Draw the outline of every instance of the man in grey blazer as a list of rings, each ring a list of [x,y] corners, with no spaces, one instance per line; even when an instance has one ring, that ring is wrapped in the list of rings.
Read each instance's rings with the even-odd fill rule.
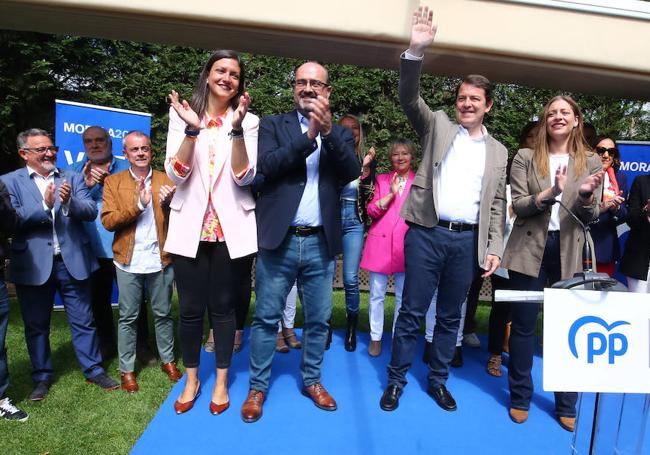
[[[489,135],[483,124],[484,115],[492,108],[491,84],[484,76],[468,75],[457,89],[455,106],[457,123],[451,121],[443,111],[432,111],[419,95],[419,78],[424,51],[433,41],[437,27],[433,23],[433,16],[427,7],[420,7],[413,15],[410,47],[401,57],[399,93],[401,106],[421,140],[423,158],[401,214],[410,226],[405,238],[405,280],[402,305],[395,326],[391,359],[388,369],[388,386],[380,401],[381,408],[387,411],[396,410],[414,353],[421,322],[430,304],[434,291],[438,289],[437,318],[433,338],[433,347],[428,362],[428,392],[439,406],[448,411],[456,410],[456,402],[445,386],[450,363],[453,357],[462,304],[479,266],[486,271],[482,276],[488,276],[498,268],[503,248],[502,233],[505,222],[505,185],[507,154],[505,147]]]
[[[87,233],[83,229],[82,222],[95,220],[97,209],[80,174],[58,169],[55,164],[58,147],[54,146],[47,132],[39,129],[29,129],[19,134],[17,140],[18,153],[25,162],[25,167],[4,175],[0,179],[6,186],[18,217],[16,230],[11,247],[12,257],[9,278],[15,285],[25,327],[25,334],[28,350],[33,367],[32,376],[35,386],[29,397],[34,402],[45,398],[54,379],[49,338],[51,315],[54,293],[58,290],[66,310],[75,352],[87,381],[108,390],[120,387],[104,370],[91,308],[88,279],[91,273],[98,266],[90,247]]]

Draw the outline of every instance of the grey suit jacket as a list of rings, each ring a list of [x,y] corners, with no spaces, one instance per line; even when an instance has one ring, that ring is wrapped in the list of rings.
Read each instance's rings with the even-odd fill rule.
[[[552,186],[551,176],[554,171],[544,178],[540,176],[533,160],[533,149],[520,149],[514,159],[510,175],[513,209],[516,215],[512,231],[506,248],[501,266],[508,269],[534,277],[538,277],[545,248],[551,211],[550,206],[539,209],[534,202],[538,193]],[[586,177],[602,169],[602,164],[598,156],[589,151],[586,171],[576,176],[575,164],[573,158],[569,159],[566,184],[562,196],[562,202],[568,207],[585,223],[598,219],[601,187],[589,205],[583,205],[578,195],[579,186]],[[564,280],[571,277],[582,269],[582,249],[584,242],[584,236],[581,228],[561,206],[559,213],[560,220],[561,276]]]
[[[399,98],[401,106],[420,139],[423,152],[423,157],[407,199],[401,211],[401,216],[408,222],[430,228],[438,225],[439,219],[436,209],[438,201],[437,181],[439,177],[440,165],[459,130],[459,125],[451,121],[443,111],[432,111],[419,95],[419,81],[422,61],[415,61],[402,58],[400,68]],[[501,257],[503,252],[503,232],[505,224],[506,196],[505,188],[507,157],[507,149],[492,137],[488,135],[486,139],[486,152],[485,169],[482,184],[479,216],[478,265],[484,267],[487,254]]]

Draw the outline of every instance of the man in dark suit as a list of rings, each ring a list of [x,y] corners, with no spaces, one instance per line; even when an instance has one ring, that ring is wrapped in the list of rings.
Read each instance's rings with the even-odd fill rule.
[[[505,181],[507,154],[505,147],[489,135],[483,124],[483,117],[492,108],[491,84],[483,75],[466,76],[457,89],[455,106],[457,123],[450,120],[443,111],[432,111],[419,95],[419,79],[424,51],[433,41],[436,30],[429,7],[420,7],[413,15],[410,48],[402,54],[399,87],[400,104],[421,141],[423,153],[422,160],[401,214],[409,225],[405,240],[405,280],[402,305],[395,326],[391,360],[388,369],[388,386],[380,400],[380,407],[388,412],[396,409],[414,353],[421,320],[429,307],[434,291],[438,290],[435,326],[431,352],[428,359],[428,392],[440,407],[448,411],[456,410],[455,400],[446,388],[449,367],[454,354],[462,304],[479,266],[485,270],[484,277],[488,276],[498,268],[503,249],[503,230],[505,223]]]
[[[95,220],[97,209],[80,174],[58,169],[55,164],[58,147],[54,146],[47,132],[39,129],[29,129],[19,134],[17,140],[18,153],[25,162],[25,167],[0,177],[7,188],[18,217],[16,233],[13,239],[10,278],[15,284],[25,328],[26,341],[33,368],[31,376],[36,385],[29,398],[35,402],[45,398],[53,379],[49,334],[54,293],[58,290],[66,310],[76,354],[86,380],[108,390],[116,389],[120,386],[107,375],[101,365],[102,360],[90,305],[88,278],[98,265],[90,248],[88,237],[81,222]]]
[[[620,272],[627,276],[628,288],[631,292],[644,293],[650,293],[650,174],[638,176],[634,179],[629,193],[627,223],[630,227],[630,232],[625,245],[625,250],[621,262]]]
[[[259,250],[256,269],[256,309],[252,329],[250,368],[250,391],[242,409],[242,419],[247,422],[254,422],[262,416],[262,406],[268,387],[278,325],[287,295],[297,278],[305,317],[301,370],[304,387],[303,394],[311,398],[317,407],[330,411],[336,410],[336,403],[320,382],[320,373],[327,337],[331,312],[332,279],[335,267],[335,255],[341,252],[340,188],[360,174],[360,164],[355,155],[353,138],[350,132],[332,122],[329,101],[331,90],[327,70],[317,62],[306,62],[296,70],[293,88],[296,111],[264,118],[260,124],[257,171],[265,176],[256,208]]]

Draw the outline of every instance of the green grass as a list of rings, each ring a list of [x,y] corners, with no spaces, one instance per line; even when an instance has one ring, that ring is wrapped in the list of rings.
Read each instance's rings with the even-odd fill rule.
[[[29,420],[23,423],[0,420],[0,453],[4,455],[43,454],[57,455],[84,454],[127,454],[133,446],[168,395],[173,385],[158,368],[144,368],[137,374],[141,389],[137,394],[127,394],[120,391],[106,392],[93,385],[86,384],[71,346],[70,334],[64,312],[53,313],[52,322],[51,343],[56,381],[46,399],[38,404],[26,399],[33,385],[30,377],[31,367],[24,339],[23,326],[16,300],[12,300],[7,345],[11,383],[8,394],[17,405],[29,413]],[[345,304],[343,291],[334,291],[333,327],[339,328],[345,326]],[[367,315],[368,293],[361,293],[361,307],[360,330],[368,332],[368,320]],[[490,306],[480,305],[477,312],[479,332],[486,332]],[[394,303],[394,296],[387,296],[386,307],[386,328],[391,326]],[[119,379],[117,359],[107,364],[107,370],[113,378]],[[174,319],[178,322],[178,306],[174,300]],[[302,324],[302,315],[298,311],[297,326]],[[248,322],[254,309],[252,304]]]

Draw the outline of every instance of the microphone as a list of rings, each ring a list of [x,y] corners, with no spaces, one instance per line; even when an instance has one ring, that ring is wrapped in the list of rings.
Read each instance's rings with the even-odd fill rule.
[[[583,272],[575,274],[573,278],[559,281],[550,287],[555,288],[570,289],[580,286],[584,289],[626,292],[627,288],[616,280],[605,273],[597,273],[593,272],[591,246],[589,245],[587,233],[590,230],[588,226],[580,220],[578,216],[561,201],[554,198],[542,199],[543,204],[551,206],[557,203],[569,213],[574,221],[581,227],[583,231],[584,241],[582,255]]]
[[[592,272],[593,270],[591,247],[588,241],[587,231],[589,231],[589,227],[582,222],[562,201],[554,198],[547,198],[542,200],[542,203],[546,205],[551,206],[557,203],[569,213],[573,219],[583,230],[584,241],[582,255],[583,272]]]

